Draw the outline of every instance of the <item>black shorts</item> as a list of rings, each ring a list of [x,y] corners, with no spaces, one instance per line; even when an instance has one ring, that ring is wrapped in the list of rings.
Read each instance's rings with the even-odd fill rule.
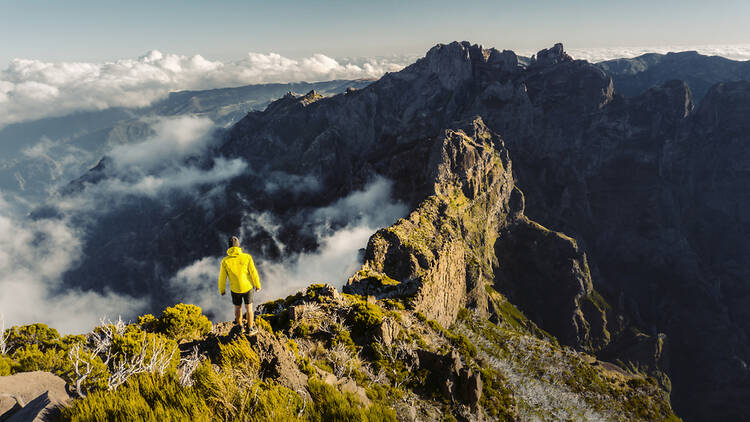
[[[254,291],[252,287],[251,289],[243,293],[239,293],[231,292],[232,299],[232,303],[236,306],[240,306],[244,300],[244,304],[253,304],[254,295],[253,293]]]

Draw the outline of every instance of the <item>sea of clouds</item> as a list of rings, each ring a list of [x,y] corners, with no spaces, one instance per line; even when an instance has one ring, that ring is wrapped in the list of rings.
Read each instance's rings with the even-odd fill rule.
[[[47,117],[63,116],[77,111],[101,110],[114,107],[136,108],[149,106],[156,101],[165,98],[171,91],[219,88],[265,83],[310,82],[340,79],[378,78],[386,72],[400,70],[405,63],[398,60],[379,58],[339,61],[322,54],[316,54],[300,59],[292,59],[273,53],[266,54],[249,53],[241,60],[226,62],[208,60],[199,55],[189,56],[164,53],[154,50],[136,59],[125,59],[101,63],[67,62],[50,62],[28,59],[14,59],[0,74],[0,128],[8,124]]]
[[[736,44],[734,45],[701,45],[693,46],[675,45],[653,46],[629,47],[574,48],[566,48],[566,52],[574,58],[585,60],[594,63],[620,58],[631,58],[650,53],[656,53],[665,54],[671,52],[692,51],[696,51],[701,54],[711,56],[719,56],[734,60],[743,61],[750,60],[750,44]],[[517,52],[522,55],[529,56],[536,53],[533,51]]]
[[[103,318],[132,317],[145,310],[148,298],[136,298],[108,292],[83,291],[63,285],[63,275],[81,262],[87,227],[95,225],[98,217],[129,201],[135,196],[158,197],[168,201],[173,193],[189,194],[202,184],[220,185],[247,170],[247,164],[241,160],[209,155],[210,149],[216,139],[213,135],[214,125],[210,118],[189,116],[150,118],[149,122],[154,132],[140,142],[121,146],[111,150],[104,171],[106,178],[85,183],[77,191],[49,200],[57,211],[51,215],[29,216],[24,200],[12,194],[0,193],[0,274],[0,310],[6,326],[36,322],[46,323],[64,332],[80,333],[89,330]],[[204,161],[208,165],[186,164],[185,158],[209,154]]]

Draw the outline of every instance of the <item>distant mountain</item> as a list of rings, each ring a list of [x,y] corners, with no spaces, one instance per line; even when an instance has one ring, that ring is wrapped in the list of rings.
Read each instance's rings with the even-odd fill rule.
[[[77,113],[72,115],[45,119],[8,125],[0,130],[0,191],[19,193],[24,198],[33,202],[40,202],[54,189],[79,176],[92,167],[114,146],[142,140],[152,132],[148,124],[143,121],[144,117],[163,116],[198,115],[208,117],[221,127],[229,127],[250,111],[263,109],[272,101],[281,97],[288,92],[304,93],[314,89],[324,95],[331,95],[343,92],[350,87],[358,89],[368,85],[370,80],[337,80],[313,83],[266,84],[208,90],[175,92],[150,107],[138,109],[109,109],[101,111]]]
[[[684,80],[690,88],[696,102],[700,102],[708,92],[712,85],[721,82],[728,82],[744,80],[750,80],[750,61],[737,61],[717,56],[706,56],[693,51],[663,54],[653,53],[646,54],[633,58],[614,59],[595,64],[612,76],[617,92],[629,97],[637,96],[650,88],[664,83],[671,80]]]

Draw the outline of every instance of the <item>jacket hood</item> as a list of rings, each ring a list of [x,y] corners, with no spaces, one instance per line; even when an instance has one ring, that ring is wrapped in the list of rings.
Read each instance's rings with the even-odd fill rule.
[[[230,247],[226,252],[228,256],[236,256],[242,253],[242,251],[241,247]]]

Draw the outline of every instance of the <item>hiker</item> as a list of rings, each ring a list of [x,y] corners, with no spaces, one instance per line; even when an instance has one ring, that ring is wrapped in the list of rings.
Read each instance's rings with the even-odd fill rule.
[[[254,265],[253,260],[250,254],[244,253],[243,254],[238,237],[232,236],[229,241],[227,256],[223,258],[220,266],[219,285],[219,291],[222,296],[225,295],[226,278],[229,277],[231,294],[235,313],[235,323],[243,331],[243,324],[241,312],[241,306],[244,301],[245,305],[246,329],[249,333],[253,327],[254,320],[253,317],[253,289],[260,291],[261,287],[257,271]]]

